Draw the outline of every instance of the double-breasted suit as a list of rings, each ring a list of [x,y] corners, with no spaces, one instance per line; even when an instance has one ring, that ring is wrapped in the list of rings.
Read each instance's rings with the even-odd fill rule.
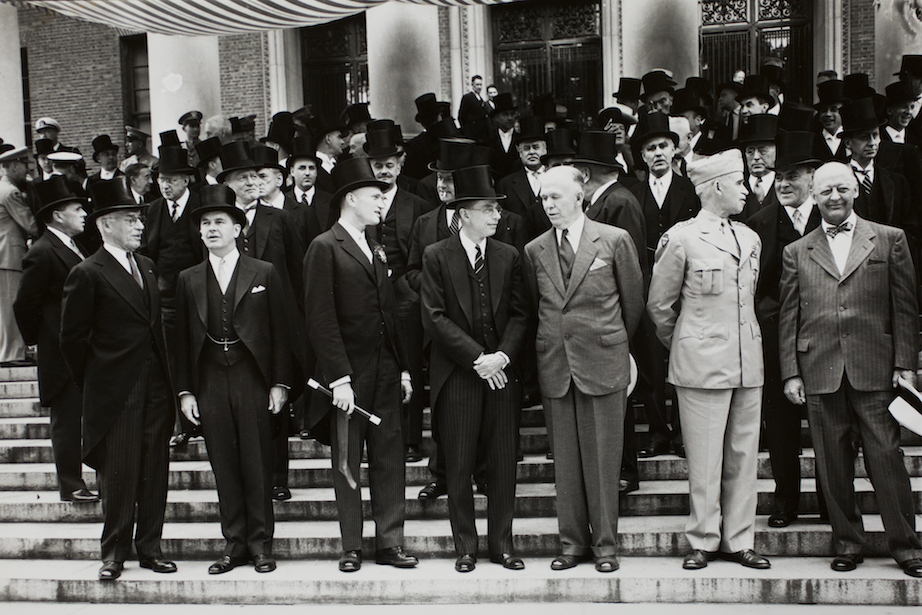
[[[737,552],[753,548],[757,497],[756,480],[763,367],[762,336],[754,309],[761,245],[758,235],[744,224],[722,218],[704,209],[693,219],[677,225],[664,234],[657,251],[646,308],[660,340],[669,351],[668,381],[676,387],[689,472],[691,513],[685,531],[693,550]]]
[[[65,282],[61,322],[61,351],[75,382],[83,394],[83,460],[98,471],[104,514],[102,541],[102,561],[125,562],[130,552],[136,513],[135,545],[140,558],[159,558],[168,480],[169,439],[176,409],[170,369],[161,320],[159,293],[153,262],[143,255],[134,255],[143,281],[143,290],[105,245],[72,269]]]
[[[894,396],[892,382],[894,370],[916,370],[918,358],[918,316],[916,282],[904,231],[856,217],[848,257],[840,274],[823,226],[784,248],[780,321],[782,378],[800,377],[804,382],[808,416],[837,555],[860,554],[865,544],[862,520],[855,498],[853,432],[860,432],[868,472],[875,490],[890,553],[899,563],[922,556],[922,548],[914,527],[915,510],[908,477],[899,448],[900,428],[886,410]]]
[[[521,400],[521,388],[518,358],[527,327],[528,308],[519,252],[513,246],[487,238],[483,272],[473,270],[459,235],[427,247],[425,251],[422,287],[423,322],[432,342],[430,377],[432,405],[438,420],[446,466],[450,516],[457,554],[477,554],[477,543],[471,478],[478,456],[486,461],[485,479],[488,486],[488,544],[490,555],[513,553],[512,526],[515,497],[517,418]],[[511,361],[504,370],[509,380],[505,388],[494,390],[473,370],[473,363],[480,355],[503,351]]]
[[[551,417],[551,436],[554,455],[560,537],[563,555],[607,557],[616,555],[619,488],[626,392],[630,377],[628,341],[639,323],[643,308],[643,280],[633,242],[627,231],[583,218],[583,227],[568,283],[564,278],[558,253],[557,229],[549,230],[525,246],[526,278],[537,306],[538,324],[536,341],[538,379],[545,406]]]

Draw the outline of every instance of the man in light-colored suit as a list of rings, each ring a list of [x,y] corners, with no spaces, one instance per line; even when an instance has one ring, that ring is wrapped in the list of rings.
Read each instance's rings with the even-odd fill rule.
[[[619,485],[627,388],[630,377],[628,340],[636,329],[643,311],[643,282],[637,253],[630,235],[622,229],[589,220],[583,212],[584,194],[581,173],[568,165],[549,169],[541,178],[541,200],[553,227],[526,245],[526,278],[536,302],[539,320],[536,342],[538,378],[546,412],[550,416],[552,447],[554,454],[559,528],[562,552],[550,565],[553,570],[569,569],[593,556],[598,572],[612,572],[619,568],[617,536]]]
[[[865,539],[861,517],[855,498],[853,433],[860,433],[865,459],[877,499],[890,553],[908,576],[922,577],[922,547],[914,526],[914,504],[908,475],[899,448],[900,428],[886,410],[900,378],[913,383],[918,360],[918,311],[914,271],[904,231],[859,218],[852,210],[859,191],[856,175],[844,164],[830,161],[815,172],[813,193],[823,220],[820,227],[784,249],[781,285],[780,340],[781,366],[785,394],[794,404],[806,404],[822,488],[826,499],[836,555],[830,567],[841,572],[853,570],[862,562]]]
[[[695,218],[676,225],[662,236],[656,254],[647,306],[658,337],[670,351],[668,382],[675,385],[689,470],[690,510],[685,532],[692,550],[682,561],[685,569],[700,569],[719,555],[748,567],[763,569],[771,567],[769,561],[754,551],[754,525],[757,500],[756,479],[763,371],[762,339],[754,308],[761,244],[757,233],[728,217],[739,213],[745,204],[743,161],[739,150],[734,149],[692,162],[687,169],[703,207]]]

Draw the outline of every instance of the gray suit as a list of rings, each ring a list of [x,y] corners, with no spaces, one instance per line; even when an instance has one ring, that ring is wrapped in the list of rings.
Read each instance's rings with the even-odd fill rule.
[[[35,220],[26,203],[25,195],[5,176],[0,179],[0,362],[25,359],[25,344],[18,328],[12,306],[18,290],[22,274],[22,263],[26,250],[26,240],[28,235],[36,236],[38,234]]]

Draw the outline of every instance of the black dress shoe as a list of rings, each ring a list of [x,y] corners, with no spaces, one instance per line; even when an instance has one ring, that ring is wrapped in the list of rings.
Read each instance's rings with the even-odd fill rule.
[[[67,495],[62,495],[61,500],[64,501],[68,501],[76,503],[94,503],[100,500],[98,493],[93,492],[84,487],[73,492]]]
[[[258,554],[253,557],[255,571],[259,573],[267,573],[276,570],[276,562],[272,557],[265,554]]]
[[[170,447],[175,448],[179,448],[181,449],[187,446],[190,440],[195,437],[201,436],[201,432],[182,432],[174,436],[170,441]]]
[[[161,558],[153,557],[155,558],[147,558],[139,560],[140,567],[149,569],[157,573],[172,573],[177,571],[177,565],[172,561]]]
[[[475,482],[476,493],[477,492],[483,495],[488,495],[488,487],[487,483],[483,482]]]
[[[610,573],[618,570],[620,566],[619,562],[616,556],[601,556],[596,558],[595,567],[598,572],[605,573]]]
[[[493,563],[502,565],[504,568],[512,570],[523,570],[525,567],[524,562],[521,558],[510,553],[505,553],[497,555],[491,555],[489,560]]]
[[[417,462],[421,461],[424,457],[418,447],[410,445],[412,446],[408,446],[406,450],[405,461],[410,463]]]
[[[375,556],[375,563],[379,565],[388,565],[400,568],[412,568],[418,565],[418,559],[415,557],[406,553],[402,546],[397,546],[386,549],[376,551]]]
[[[272,490],[272,499],[276,501],[285,501],[291,499],[292,495],[288,487],[280,486],[275,486]]]
[[[463,554],[458,557],[455,563],[455,571],[462,573],[470,572],[475,569],[476,561],[476,556],[473,554]]]
[[[797,518],[796,513],[790,513],[782,511],[771,513],[768,522],[768,526],[774,528],[781,528],[789,526]]]
[[[639,449],[636,455],[640,458],[648,458],[670,453],[670,447],[669,442],[652,442],[649,446]]]
[[[768,559],[758,554],[753,549],[747,549],[732,553],[719,553],[724,560],[735,562],[749,568],[760,569],[769,569],[771,565]]]
[[[353,572],[357,571],[361,568],[362,560],[361,552],[353,550],[351,551],[345,551],[339,561],[339,570],[343,572]]]
[[[303,440],[307,440],[312,438],[312,436],[309,431],[310,430],[305,429],[301,429],[299,433],[299,438]]]
[[[831,569],[838,572],[848,572],[856,569],[858,564],[863,562],[863,556],[860,554],[843,554],[835,556],[831,564]]]
[[[914,558],[898,563],[906,575],[917,578],[922,578],[922,559]]]
[[[225,555],[208,567],[208,574],[222,574],[228,572],[236,567],[247,563],[245,559],[233,558],[231,556]]]
[[[589,556],[562,554],[555,558],[551,563],[551,569],[557,571],[569,569],[574,567],[581,563],[589,560]]]
[[[708,565],[708,562],[716,559],[717,554],[714,552],[710,552],[698,549],[696,549],[687,554],[683,560],[682,568],[688,570],[696,570],[704,568]]]
[[[620,479],[619,490],[620,494],[627,494],[639,490],[639,482],[626,480],[627,479]]]
[[[123,569],[123,562],[107,561],[103,563],[103,564],[98,573],[98,579],[101,581],[112,581],[119,578]]]
[[[672,449],[673,447],[673,453],[677,456],[682,458],[686,458],[686,453],[685,448],[683,443],[679,442],[680,443],[674,443]]]
[[[447,495],[447,485],[438,481],[432,481],[422,488],[418,495],[418,499],[429,500],[434,500],[443,495]]]

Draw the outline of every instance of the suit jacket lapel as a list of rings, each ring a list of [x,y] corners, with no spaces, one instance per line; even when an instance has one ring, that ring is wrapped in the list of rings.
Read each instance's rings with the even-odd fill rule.
[[[236,274],[237,276],[234,300],[235,311],[244,295],[248,293],[252,286],[256,271],[251,262],[245,256],[241,255],[238,261]]]
[[[598,248],[595,242],[598,240],[599,236],[591,220],[586,219],[585,224],[577,251],[576,252],[573,267],[564,300],[564,306],[568,302],[587,273],[598,252]]]
[[[532,191],[527,175],[527,171],[523,170],[516,175],[513,181],[513,188],[517,193],[522,203],[526,206],[535,200],[535,196]]]
[[[255,234],[255,250],[254,254],[258,258],[264,254],[268,241],[269,233],[272,222],[273,210],[271,206],[259,204],[256,208],[256,213],[254,217]]]
[[[866,222],[859,218],[854,229],[852,241],[844,269],[841,275],[840,280],[844,281],[869,257],[874,248],[873,239],[875,235]]]
[[[201,323],[207,328],[207,278],[211,268],[210,262],[206,257],[205,261],[195,266],[190,279],[191,290]]]
[[[679,214],[679,208],[684,200],[684,186],[677,180],[679,176],[673,173],[672,182],[664,200],[663,207],[666,213],[667,219],[666,227],[669,228],[674,224]]]
[[[349,233],[338,223],[333,226],[335,236],[340,242],[343,249],[360,263],[363,267],[368,275],[374,279],[374,269],[366,256]]]
[[[840,280],[840,275],[830,248],[824,231],[820,227],[815,230],[808,236],[810,255],[813,260],[836,280]]]
[[[450,278],[461,307],[470,326],[473,324],[469,276],[470,265],[465,251],[458,235],[449,240],[446,246],[446,257],[448,261]]]
[[[553,227],[545,233],[544,237],[540,239],[542,251],[539,256],[539,260],[547,272],[552,282],[562,297],[566,295],[566,288],[563,279],[558,253],[556,231]]]
[[[50,231],[45,231],[45,235],[47,235],[50,246],[53,252],[64,264],[68,270],[80,262],[80,258],[73,250],[66,246],[56,234]]]
[[[105,248],[101,246],[94,257],[95,262],[102,267],[103,275],[124,300],[141,315],[148,319],[149,313],[143,301],[143,294],[131,275]]]
[[[406,198],[407,193],[398,187],[392,207],[396,208],[396,231],[398,243],[401,250],[406,255],[409,250],[408,241],[410,236],[410,232],[414,219],[414,213],[412,205]]]
[[[434,223],[429,226],[423,238],[423,246],[428,245],[442,239],[450,237],[451,233],[446,218],[446,213],[447,208],[442,204],[436,211]]]
[[[502,295],[505,276],[505,261],[502,257],[495,240],[488,238],[486,246],[486,261],[490,278],[491,306],[494,316],[497,312]]]
[[[158,281],[152,269],[145,265],[142,266],[141,261],[135,257],[141,275],[146,288],[149,307],[149,313],[150,323],[152,326],[160,315],[159,292],[154,292],[158,287]]]

